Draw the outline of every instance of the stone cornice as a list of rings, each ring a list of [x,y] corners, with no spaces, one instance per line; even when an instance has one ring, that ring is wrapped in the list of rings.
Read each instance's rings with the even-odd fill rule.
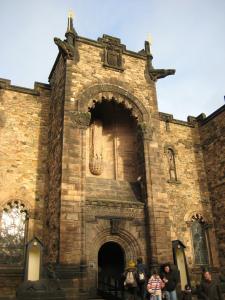
[[[79,36],[77,37],[77,41],[82,43],[90,45],[101,48],[104,48],[104,46],[101,42],[101,38],[98,38],[98,40],[93,40],[85,37]],[[129,50],[127,50],[125,45],[122,44],[123,48],[123,54],[124,54],[137,58],[144,60],[146,60],[147,57],[144,51],[136,52]]]
[[[143,209],[145,205],[144,203],[138,202],[126,201],[122,201],[102,200],[94,200],[86,199],[85,204],[87,206],[102,206],[113,207],[130,208],[136,208]]]

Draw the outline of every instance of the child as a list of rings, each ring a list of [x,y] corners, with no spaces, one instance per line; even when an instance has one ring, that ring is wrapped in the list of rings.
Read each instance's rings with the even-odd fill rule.
[[[191,288],[187,283],[185,286],[185,289],[182,293],[182,300],[191,300],[192,298],[192,293]]]
[[[162,291],[161,291],[164,286],[164,284],[159,275],[158,276],[156,269],[155,271],[154,269],[153,274],[150,278],[147,285],[147,290],[150,295],[150,300],[162,300]]]

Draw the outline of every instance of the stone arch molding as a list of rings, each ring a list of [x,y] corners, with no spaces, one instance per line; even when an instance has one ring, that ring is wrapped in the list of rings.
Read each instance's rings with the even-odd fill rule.
[[[87,88],[78,98],[78,111],[83,112],[87,112],[96,105],[94,104],[106,100],[110,101],[113,100],[118,103],[122,103],[127,109],[131,111],[132,116],[138,120],[138,123],[144,123],[142,122],[149,123],[149,116],[148,112],[142,103],[136,97],[126,90],[119,86],[110,84],[97,84],[99,85],[94,85]]]
[[[9,203],[17,201],[18,202],[24,205],[25,209],[27,212],[28,217],[30,217],[32,209],[31,205],[30,204],[26,199],[22,198],[15,197],[11,197],[6,200],[2,201],[0,201],[0,215],[1,213],[8,204]]]
[[[97,267],[98,253],[100,249],[105,243],[110,242],[114,242],[120,245],[123,250],[124,250],[125,261],[127,264],[130,259],[135,260],[138,258],[137,257],[141,256],[141,250],[136,239],[128,232],[124,230],[119,230],[118,234],[114,235],[111,235],[110,230],[111,229],[107,228],[97,233],[95,237],[92,241],[91,243],[93,247],[90,249],[89,260],[92,261],[96,261],[96,265]]]
[[[184,217],[184,221],[188,224],[190,224],[193,219],[193,217],[197,217],[198,215],[200,219],[201,218],[208,224],[212,223],[210,218],[208,214],[203,212],[204,211],[198,210],[200,211],[196,210],[192,210],[192,211],[187,212]]]

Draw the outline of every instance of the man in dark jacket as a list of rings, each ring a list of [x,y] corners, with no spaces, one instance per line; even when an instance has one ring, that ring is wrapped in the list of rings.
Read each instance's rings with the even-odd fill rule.
[[[223,300],[223,298],[221,290],[219,285],[216,281],[212,280],[212,277],[210,272],[208,271],[204,271],[203,274],[203,278],[201,282],[199,287],[198,294],[199,299],[204,300]]]
[[[176,270],[172,270],[170,264],[165,264],[163,267],[163,272],[161,275],[161,277],[163,281],[165,284],[165,288],[164,288],[166,296],[166,299],[171,300],[177,300],[177,297],[176,288],[179,278],[178,273]]]
[[[147,287],[147,272],[146,267],[143,263],[143,261],[141,257],[140,256],[137,260],[137,281],[139,292],[141,299],[142,300],[144,300],[147,294],[146,285]]]

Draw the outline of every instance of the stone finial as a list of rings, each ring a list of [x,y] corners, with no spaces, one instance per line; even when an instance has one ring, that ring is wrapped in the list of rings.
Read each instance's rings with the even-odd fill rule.
[[[73,26],[73,12],[71,11],[69,12],[68,21],[67,30],[65,34],[66,38],[66,40],[62,41],[62,40],[56,37],[54,39],[55,44],[57,45],[59,50],[63,56],[64,58],[72,60],[75,56],[75,41],[77,34]]]
[[[73,21],[74,13],[73,11],[69,11],[68,15],[68,19],[67,30],[65,34],[68,43],[74,46],[75,42],[75,37],[77,36],[77,32],[75,30],[73,26]]]

